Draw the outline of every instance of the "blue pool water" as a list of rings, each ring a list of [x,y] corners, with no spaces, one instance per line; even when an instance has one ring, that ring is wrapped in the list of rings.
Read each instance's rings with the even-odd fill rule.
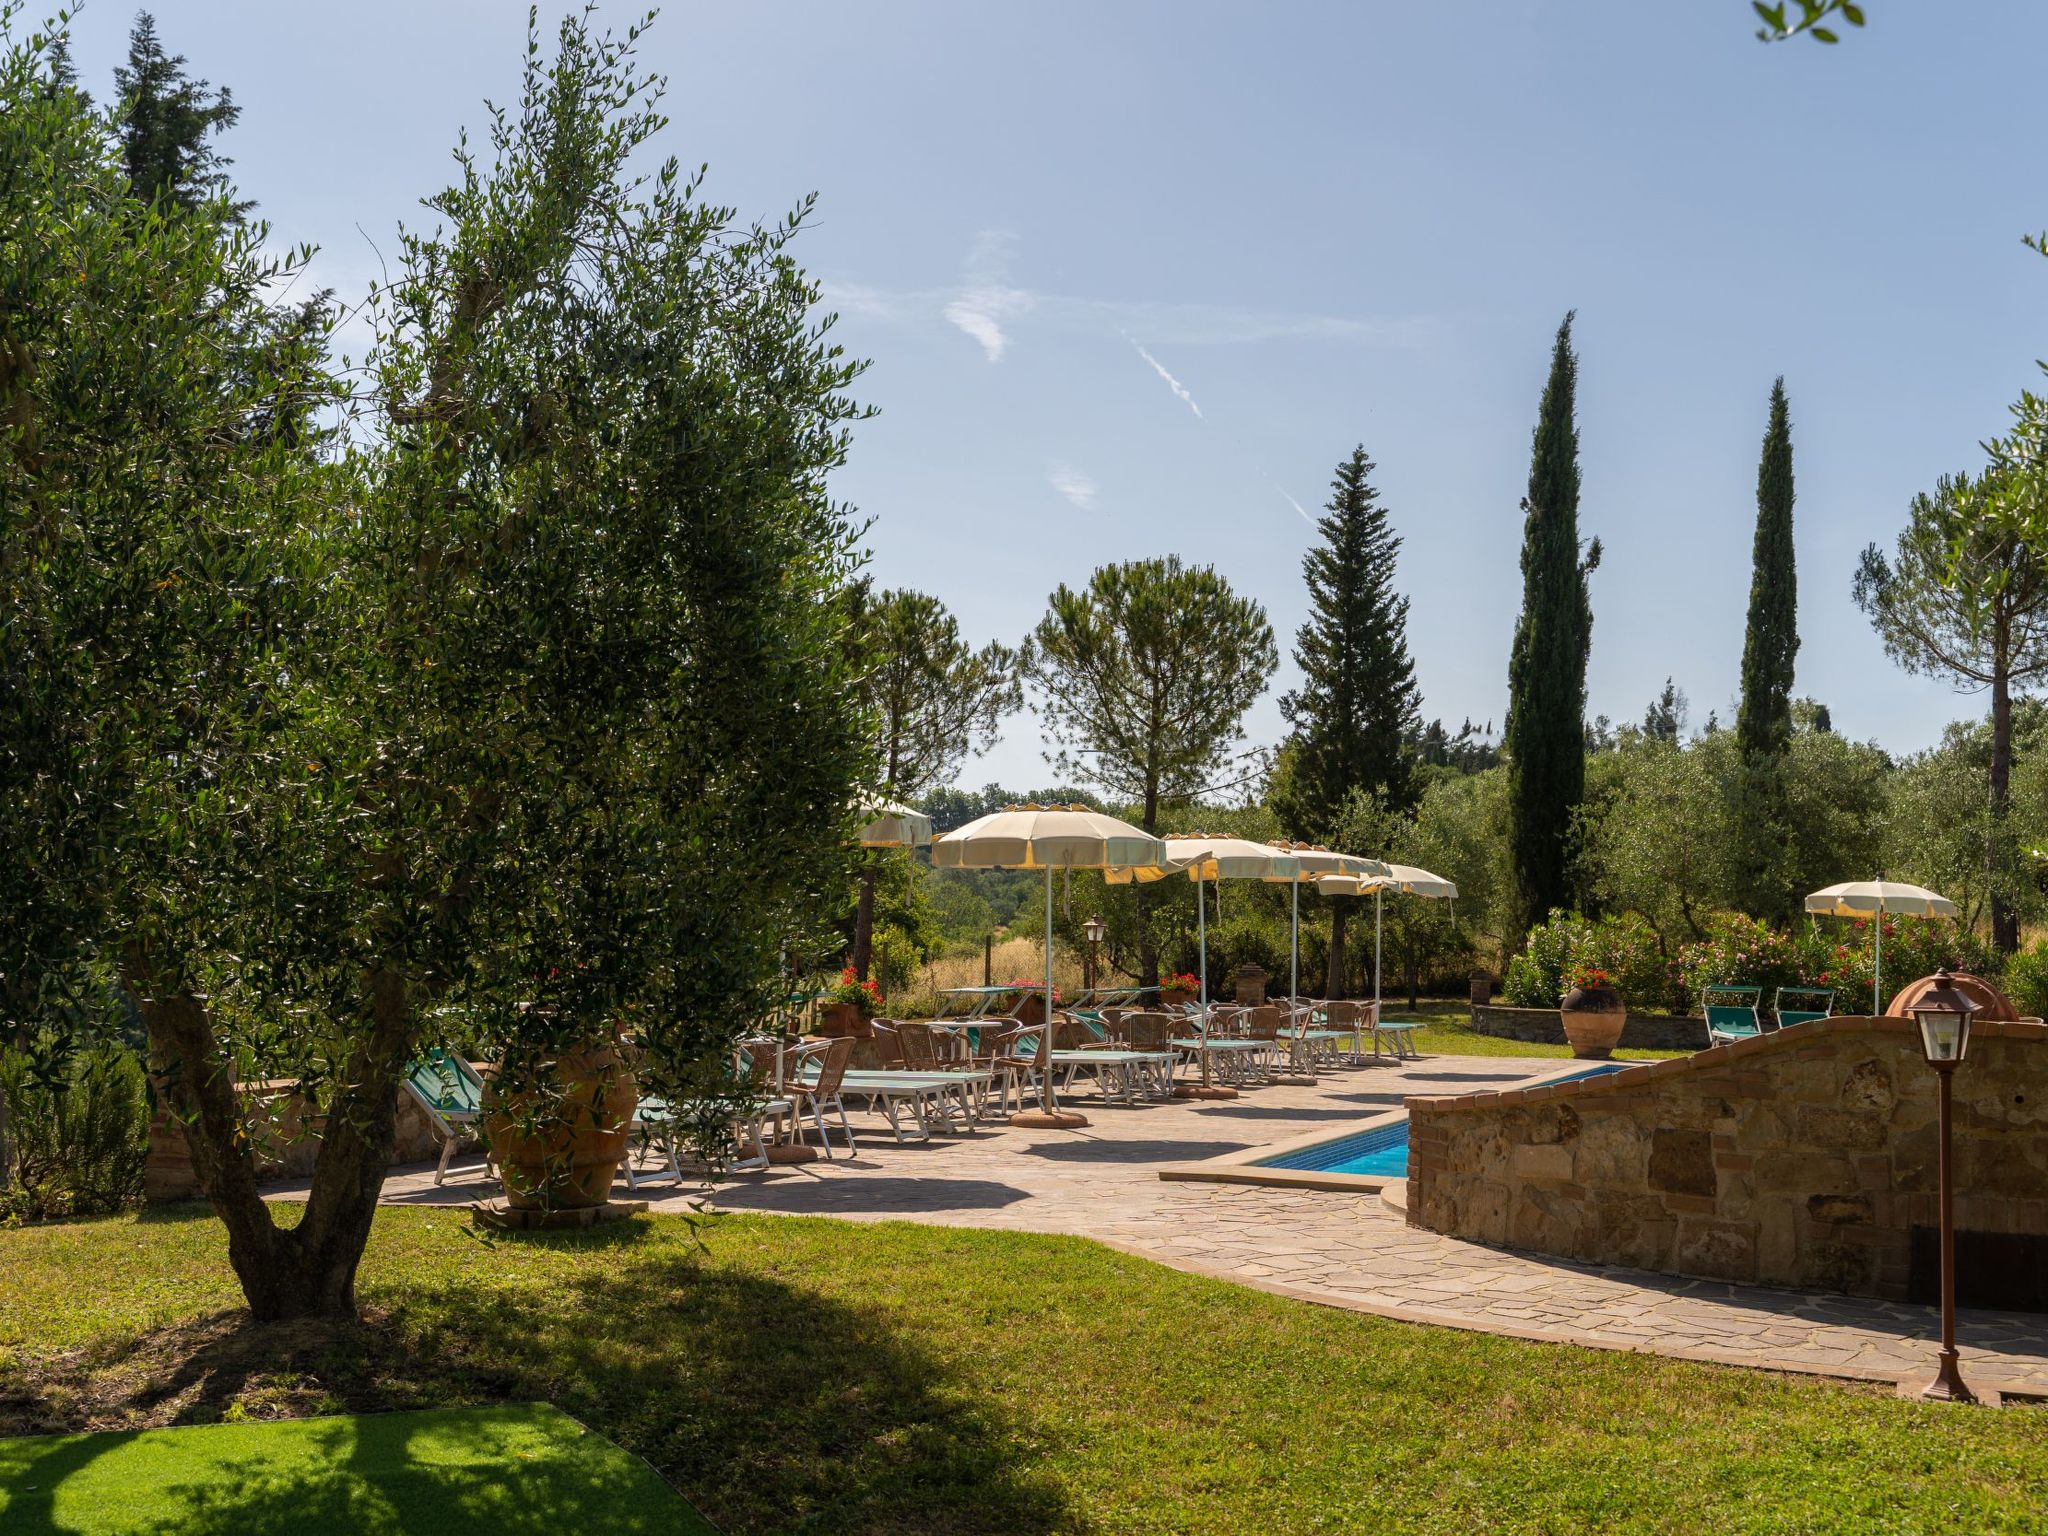
[[[1257,1166],[1390,1178],[1406,1178],[1408,1169],[1408,1120],[1404,1118],[1363,1132],[1358,1132],[1261,1160]],[[1630,1064],[1609,1062],[1583,1069],[1561,1077],[1548,1079],[1547,1083],[1570,1082],[1623,1070]]]

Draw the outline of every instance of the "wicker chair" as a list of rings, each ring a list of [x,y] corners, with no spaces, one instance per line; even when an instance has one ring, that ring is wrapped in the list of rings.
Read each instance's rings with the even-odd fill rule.
[[[841,1095],[841,1085],[856,1042],[850,1037],[841,1037],[797,1048],[795,1072],[786,1092],[794,1107],[794,1118],[799,1128],[807,1112],[816,1127],[828,1160],[833,1156],[831,1133],[824,1115],[828,1109],[836,1114],[849,1153],[857,1148]],[[813,1060],[817,1063],[817,1077],[809,1079],[806,1069]]]
[[[1020,1042],[1028,1037],[1035,1043],[1042,1039],[1037,1026],[1017,1026],[985,1032],[982,1038],[985,1054],[979,1064],[994,1074],[994,1087],[998,1113],[1009,1113],[1014,1088],[1017,1107],[1024,1108],[1027,1102],[1026,1095],[1035,1071],[1034,1060],[1020,1051]]]

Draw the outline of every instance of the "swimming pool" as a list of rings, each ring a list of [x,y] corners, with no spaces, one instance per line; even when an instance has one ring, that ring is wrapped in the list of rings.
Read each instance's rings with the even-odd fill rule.
[[[1286,1150],[1254,1161],[1253,1167],[1400,1180],[1407,1176],[1409,1123],[1406,1114],[1357,1132]],[[1547,1084],[1571,1082],[1628,1069],[1629,1063],[1607,1062],[1541,1080]]]

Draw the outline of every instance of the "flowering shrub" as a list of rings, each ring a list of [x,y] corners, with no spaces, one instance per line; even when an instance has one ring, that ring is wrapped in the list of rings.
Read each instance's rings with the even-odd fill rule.
[[[884,999],[878,982],[874,979],[860,980],[852,966],[848,966],[841,973],[838,984],[826,992],[825,1002],[835,1004],[850,1004],[858,1009],[862,1017],[872,1017]]]
[[[1510,1006],[1556,1008],[1581,969],[1597,969],[1631,1006],[1644,1010],[1683,1007],[1675,987],[1671,964],[1657,945],[1655,934],[1641,918],[1631,914],[1592,921],[1554,910],[1547,922],[1530,932],[1524,951],[1510,959],[1504,979],[1503,998]]]
[[[1702,991],[1714,986],[1761,986],[1761,1005],[1768,1007],[1778,986],[1798,986],[1808,979],[1802,972],[1798,948],[1790,933],[1775,930],[1755,919],[1733,913],[1718,915],[1710,924],[1706,937],[1681,949],[1678,962],[1685,996],[1690,1006],[1697,1009]]]
[[[1193,973],[1182,972],[1170,975],[1162,975],[1160,985],[1163,990],[1177,990],[1189,992],[1197,991],[1200,985],[1199,978]]]
[[[1882,978],[1885,1004],[1905,984],[1946,966],[1997,980],[2001,969],[1999,960],[1981,940],[1949,919],[1904,917],[1888,914],[1882,920]],[[1802,939],[1800,946],[1803,979],[1811,985],[1834,988],[1837,1012],[1864,1012],[1872,1005],[1878,929],[1875,918],[1859,918],[1829,923]]]

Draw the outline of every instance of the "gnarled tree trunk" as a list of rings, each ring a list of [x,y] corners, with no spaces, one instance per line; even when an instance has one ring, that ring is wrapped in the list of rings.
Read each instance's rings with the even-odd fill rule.
[[[133,963],[125,967],[148,1033],[153,1076],[170,1109],[181,1120],[201,1189],[229,1232],[229,1259],[254,1317],[262,1322],[314,1316],[356,1318],[354,1284],[393,1149],[398,1076],[408,1035],[404,985],[388,972],[371,980],[371,1026],[351,1051],[324,1111],[310,1190],[298,1225],[280,1228],[259,1188],[256,1149],[231,1076],[231,1059],[215,1032],[203,1001],[182,991],[160,994],[142,983],[147,972]]]

